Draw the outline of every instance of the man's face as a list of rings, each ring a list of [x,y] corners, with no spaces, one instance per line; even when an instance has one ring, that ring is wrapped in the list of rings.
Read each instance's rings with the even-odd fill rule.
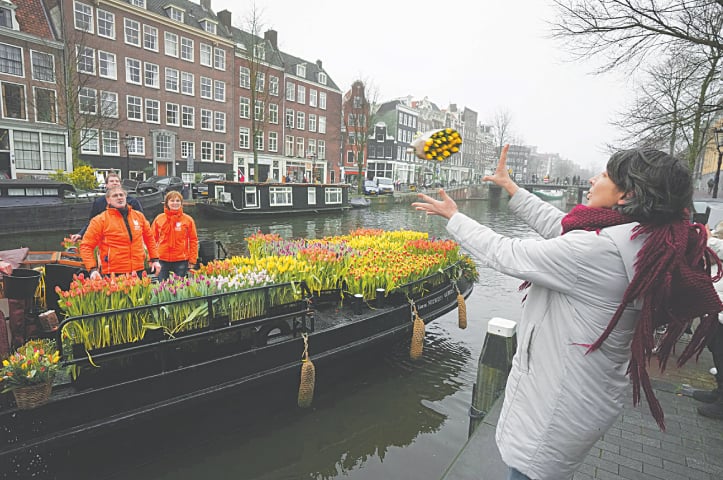
[[[110,206],[116,208],[122,208],[126,206],[126,195],[125,191],[121,190],[118,190],[111,192],[107,199]]]
[[[113,187],[117,187],[121,186],[121,182],[119,178],[115,176],[112,176],[107,179],[106,184],[106,189],[109,189]]]

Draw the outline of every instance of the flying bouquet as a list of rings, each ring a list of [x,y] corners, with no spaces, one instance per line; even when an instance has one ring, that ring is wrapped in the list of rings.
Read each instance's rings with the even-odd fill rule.
[[[459,147],[462,143],[461,135],[455,129],[449,128],[427,132],[416,139],[410,144],[410,149],[418,158],[433,161],[443,161],[449,158],[453,154],[459,151]]]

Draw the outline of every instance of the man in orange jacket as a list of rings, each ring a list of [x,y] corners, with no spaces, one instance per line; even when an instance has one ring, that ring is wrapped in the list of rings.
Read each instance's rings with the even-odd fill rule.
[[[128,274],[134,272],[142,274],[144,270],[145,251],[144,243],[150,257],[152,273],[158,273],[161,267],[158,261],[158,250],[150,226],[144,215],[127,205],[127,193],[120,187],[113,187],[108,190],[105,195],[108,205],[106,211],[94,217],[91,221],[80,245],[80,254],[86,267],[90,272],[90,278],[100,278],[101,274]],[[97,246],[101,263],[99,268],[94,251]]]

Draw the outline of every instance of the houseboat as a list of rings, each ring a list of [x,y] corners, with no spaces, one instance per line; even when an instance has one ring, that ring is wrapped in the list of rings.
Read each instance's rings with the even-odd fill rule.
[[[17,409],[10,394],[0,395],[0,422],[5,440],[0,445],[0,466],[10,464],[23,455],[35,455],[58,447],[67,448],[75,440],[105,433],[117,427],[225,396],[242,393],[251,397],[253,389],[270,382],[298,387],[302,355],[306,351],[320,373],[349,358],[412,336],[414,320],[429,322],[458,307],[459,295],[468,297],[473,287],[473,279],[463,273],[465,267],[456,264],[370,300],[346,293],[343,288],[313,293],[303,284],[278,284],[197,298],[63,319],[53,336],[61,347],[61,357],[74,373],[56,377],[49,402],[30,410]],[[194,327],[171,333],[146,334],[141,341],[87,351],[70,341],[78,330],[97,322],[110,322],[114,317],[171,314],[175,311],[192,313]],[[259,305],[252,317],[237,322],[231,309],[223,306]]]
[[[92,204],[96,198],[104,194],[100,192],[79,192],[70,184],[51,180],[33,179],[0,179],[0,235],[18,234],[64,230],[68,232],[76,232],[88,222]],[[162,210],[162,195],[160,191],[145,190],[136,195],[143,208],[146,216],[151,221]]]
[[[213,217],[230,219],[244,217],[274,215],[317,214],[342,212],[351,208],[349,201],[349,184],[289,183],[263,183],[216,181],[209,181],[208,198],[197,203],[197,207],[203,214]]]

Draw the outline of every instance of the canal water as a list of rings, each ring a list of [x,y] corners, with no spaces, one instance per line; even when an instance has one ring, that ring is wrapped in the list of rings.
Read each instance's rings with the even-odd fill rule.
[[[456,310],[436,320],[427,327],[423,358],[415,363],[408,359],[408,340],[358,360],[333,372],[317,371],[317,389],[312,408],[304,410],[295,407],[296,393],[292,386],[269,385],[253,398],[232,398],[202,403],[132,427],[110,431],[67,449],[44,454],[22,464],[0,478],[71,478],[160,480],[223,479],[264,480],[300,479],[319,480],[344,479],[439,479],[466,440],[472,387],[488,320],[493,317],[519,318],[522,294],[517,291],[520,282],[483,267],[473,293],[467,301],[468,329],[458,329]],[[447,237],[443,219],[421,215],[406,204],[377,205],[330,216],[284,218],[246,223],[197,219],[199,237],[220,240],[230,254],[245,254],[244,238],[258,231],[290,237],[315,238],[346,233],[357,228],[410,229],[425,231],[436,237]],[[522,238],[536,235],[507,211],[506,200],[471,200],[459,202],[460,210],[508,236]],[[54,249],[66,231],[30,239],[7,237],[0,240],[4,249],[27,244],[36,249]]]

